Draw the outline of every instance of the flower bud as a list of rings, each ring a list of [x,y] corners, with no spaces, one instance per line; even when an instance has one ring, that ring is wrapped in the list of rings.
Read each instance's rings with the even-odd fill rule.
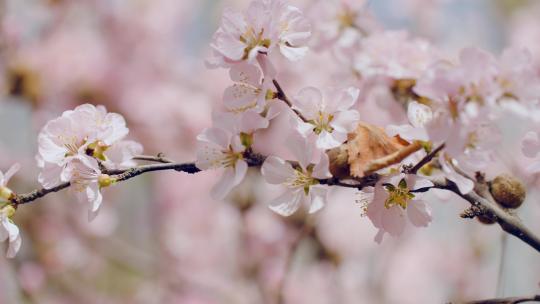
[[[115,183],[116,181],[116,179],[106,174],[101,174],[98,178],[98,182],[100,187],[102,188],[107,187]]]
[[[8,201],[12,199],[14,195],[13,191],[10,189],[4,186],[0,186],[0,199],[3,201]]]
[[[526,193],[525,187],[521,181],[514,177],[508,174],[503,174],[496,177],[490,184],[490,191],[497,203],[506,208],[510,208],[514,209],[520,207],[525,199]]]

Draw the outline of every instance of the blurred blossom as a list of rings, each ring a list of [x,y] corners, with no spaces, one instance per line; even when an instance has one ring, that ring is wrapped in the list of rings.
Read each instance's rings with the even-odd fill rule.
[[[23,168],[6,185],[11,173],[5,173],[0,196],[29,191],[40,184],[48,188],[68,181],[74,183],[95,216],[103,198],[99,215],[90,224],[70,194],[57,192],[16,210],[0,201],[0,239],[3,252],[15,253],[25,241],[17,257],[7,260],[0,254],[0,303],[274,303],[281,287],[285,303],[436,303],[494,297],[495,292],[508,296],[538,292],[540,263],[536,255],[515,240],[500,242],[500,229],[457,217],[468,205],[448,191],[417,193],[425,174],[438,174],[456,183],[462,194],[472,190],[474,182],[455,171],[458,165],[469,174],[481,169],[489,179],[505,171],[522,179],[528,188],[526,207],[517,211],[530,228],[539,232],[540,112],[540,4],[534,1],[405,0],[401,1],[302,0],[140,1],[46,1],[0,0],[0,101],[2,105],[2,127],[0,131],[0,162],[5,169],[17,161]],[[419,140],[427,151],[446,141],[446,150],[418,175],[387,175],[372,193],[322,185],[320,180],[331,178],[326,151],[346,143],[359,120],[376,125],[409,144]],[[144,163],[132,158],[144,152],[184,162],[196,162],[200,169],[221,168],[192,175],[172,171],[145,175],[102,192],[109,181],[101,169],[121,169]],[[268,155],[262,168],[248,168],[245,151]],[[307,120],[302,122],[274,86],[273,79],[278,80],[291,103]],[[423,149],[398,164],[414,163],[426,153]],[[372,241],[377,232],[395,235],[379,244]],[[405,229],[410,224],[428,229]],[[208,70],[204,63],[223,69]],[[38,153],[38,169],[33,156]]]

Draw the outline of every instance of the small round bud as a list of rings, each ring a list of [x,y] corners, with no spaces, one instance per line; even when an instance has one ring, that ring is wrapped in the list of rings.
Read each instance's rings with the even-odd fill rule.
[[[13,191],[10,189],[4,186],[0,186],[0,199],[2,199],[4,201],[8,201],[12,199],[14,195]]]
[[[116,181],[116,179],[106,174],[101,174],[98,178],[98,182],[100,187],[105,188],[103,187],[107,187],[115,183]]]
[[[508,174],[503,174],[496,177],[490,184],[490,191],[497,203],[506,208],[512,208],[514,209],[520,207],[525,200],[526,192],[525,188],[522,182],[516,178]]]

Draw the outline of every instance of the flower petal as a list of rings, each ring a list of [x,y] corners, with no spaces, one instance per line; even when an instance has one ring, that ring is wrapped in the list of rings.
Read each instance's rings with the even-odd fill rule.
[[[345,133],[349,133],[355,129],[360,118],[360,114],[355,110],[348,110],[346,111],[342,111],[337,113],[334,118],[331,122],[330,125],[337,131]]]
[[[20,170],[20,164],[18,163],[16,163],[12,165],[4,175],[3,180],[3,185],[5,186],[9,181],[14,174]]]
[[[405,216],[403,211],[400,207],[396,206],[392,206],[383,213],[382,220],[382,225],[384,230],[394,237],[402,234],[404,230],[406,223]]]
[[[407,114],[409,121],[411,125],[417,128],[423,127],[433,119],[433,114],[431,108],[425,105],[419,103],[415,101],[411,101],[408,106]]]
[[[261,172],[266,181],[271,184],[282,184],[286,182],[289,178],[294,177],[294,170],[291,165],[291,164],[280,158],[273,156],[269,156],[265,161],[261,169]]]
[[[325,150],[334,148],[340,146],[346,139],[346,134],[339,132],[334,132],[330,133],[325,130],[323,130],[319,135],[317,139],[317,147],[321,149],[325,149]]]
[[[298,94],[293,98],[292,102],[295,108],[299,110],[307,119],[313,119],[317,117],[318,112],[322,110],[323,97],[321,92],[319,89],[312,87],[307,87],[300,90]]]
[[[246,162],[242,160],[238,160],[234,168],[230,167],[226,168],[219,182],[212,188],[211,193],[213,199],[219,200],[223,200],[229,193],[234,187],[241,183],[244,178],[247,171],[248,166]]]
[[[308,213],[311,214],[316,212],[322,208],[326,204],[327,200],[327,194],[328,190],[324,187],[320,186],[312,186],[309,191],[310,201],[310,205]]]
[[[271,210],[283,216],[290,216],[299,208],[303,194],[302,191],[304,190],[298,190],[294,191],[288,190],[280,196],[270,202],[269,207]]]
[[[418,200],[412,200],[407,207],[407,214],[409,219],[414,226],[419,227],[427,227],[431,220],[432,219],[430,210],[424,201]]]

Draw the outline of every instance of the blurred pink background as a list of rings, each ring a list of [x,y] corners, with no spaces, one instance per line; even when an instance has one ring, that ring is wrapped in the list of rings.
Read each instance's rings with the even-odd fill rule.
[[[220,172],[206,172],[194,175],[170,172],[148,174],[105,190],[105,201],[98,217],[88,224],[85,209],[65,193],[55,193],[19,209],[15,219],[22,230],[23,246],[17,258],[8,261],[0,254],[0,303],[274,303],[293,242],[298,237],[303,214],[284,219],[270,211],[265,204],[276,190],[263,182],[255,169],[241,186],[224,201],[212,201],[208,193]],[[15,177],[13,189],[24,193],[37,187],[36,136],[46,121],[83,102],[105,105],[109,111],[121,113],[127,118],[131,138],[142,142],[146,154],[164,153],[168,157],[182,162],[195,159],[195,136],[211,123],[212,107],[220,107],[222,91],[231,83],[226,70],[206,70],[204,60],[209,54],[209,43],[225,5],[242,11],[249,1],[237,0],[180,1],[176,0],[0,0],[0,165],[3,170],[16,160],[22,164],[22,173]],[[355,191],[333,189],[327,207],[309,219],[316,229],[301,241],[291,260],[291,269],[284,286],[286,303],[432,303],[540,293],[540,255],[512,237],[506,238],[498,228],[458,218],[466,203],[443,192],[429,194],[434,220],[428,229],[411,230],[399,239],[388,238],[379,246],[373,240],[377,229],[363,216]],[[540,64],[540,2],[503,0],[373,0],[365,4],[382,28],[408,30],[411,35],[426,38],[453,57],[461,47],[478,46],[498,54],[505,46],[528,46]],[[277,63],[287,91],[294,92],[307,85],[324,85],[336,82],[336,64],[327,53],[312,52],[296,65]],[[519,163],[512,157],[518,148],[517,115],[508,115],[500,122],[507,134],[500,153],[509,159],[495,170],[522,174]],[[525,206],[518,212],[533,231],[540,232],[540,202],[536,179],[525,176],[530,192]],[[380,124],[390,122],[391,114],[379,112],[367,101],[361,117]],[[291,0],[292,4],[308,12],[314,1]],[[279,137],[279,129],[268,135]]]

